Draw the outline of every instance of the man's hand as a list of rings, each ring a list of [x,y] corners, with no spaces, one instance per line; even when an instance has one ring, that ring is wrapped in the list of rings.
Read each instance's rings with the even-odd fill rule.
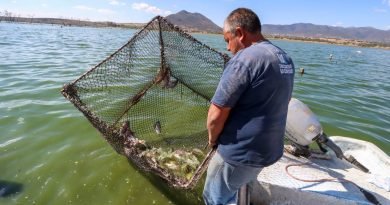
[[[209,140],[208,145],[208,147],[211,148],[215,147],[217,144],[216,142],[210,142]]]

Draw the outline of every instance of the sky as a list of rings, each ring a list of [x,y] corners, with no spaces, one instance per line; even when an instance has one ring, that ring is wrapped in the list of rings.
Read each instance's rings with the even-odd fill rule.
[[[225,17],[233,10],[239,7],[246,7],[251,9],[259,15],[260,19],[263,24],[275,24],[284,25],[296,23],[311,23],[319,25],[323,25],[349,27],[372,27],[384,30],[390,30],[390,0],[92,0],[0,0],[0,14],[4,14],[5,10],[24,17],[42,17],[67,18],[96,21],[110,21],[124,23],[145,23],[152,19],[156,15],[166,16],[183,10],[200,13],[212,20],[213,22],[222,27]]]

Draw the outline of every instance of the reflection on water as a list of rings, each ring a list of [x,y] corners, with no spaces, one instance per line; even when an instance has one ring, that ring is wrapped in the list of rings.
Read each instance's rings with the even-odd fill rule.
[[[21,192],[23,188],[23,185],[19,183],[7,181],[0,180],[0,198],[10,197],[11,196],[17,194]]]
[[[0,197],[0,204],[165,204],[199,204],[200,197],[192,192],[178,192],[169,188],[158,179],[150,180],[128,163],[126,159],[115,152],[89,123],[59,92],[63,84],[72,81],[127,42],[133,34],[134,30],[123,29],[63,27],[56,26],[0,23],[0,55],[2,59],[0,63],[0,150],[0,193],[13,193],[4,197]],[[297,68],[305,68],[304,76],[296,75],[293,95],[309,105],[312,110],[318,117],[328,135],[341,135],[371,141],[383,149],[386,153],[390,153],[390,109],[387,104],[390,100],[390,75],[388,71],[390,51],[386,50],[283,41],[273,41],[291,55]],[[198,34],[194,36],[214,48],[224,52],[225,44],[221,35],[211,35]],[[20,189],[4,189],[2,182],[21,184]],[[197,194],[202,189],[198,186]],[[332,60],[328,59],[332,53]]]

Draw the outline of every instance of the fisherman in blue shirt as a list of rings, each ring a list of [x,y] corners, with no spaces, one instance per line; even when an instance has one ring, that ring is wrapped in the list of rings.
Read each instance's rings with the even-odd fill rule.
[[[259,18],[251,9],[239,8],[230,13],[224,23],[224,38],[227,44],[227,50],[234,55],[226,65],[208,112],[207,124],[210,146],[218,146],[217,151],[211,160],[207,172],[207,176],[203,196],[206,205],[215,205],[235,203],[237,199],[237,192],[240,187],[256,179],[261,169],[276,162],[283,155],[283,140],[285,129],[288,105],[293,89],[294,67],[292,60],[285,52],[264,38],[261,32],[261,24]]]

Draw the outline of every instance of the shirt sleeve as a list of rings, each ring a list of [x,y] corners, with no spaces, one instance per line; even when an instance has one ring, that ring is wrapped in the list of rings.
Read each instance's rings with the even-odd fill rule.
[[[214,104],[221,107],[228,107],[233,108],[236,104],[240,97],[246,90],[250,82],[249,77],[249,72],[248,68],[241,63],[236,61],[232,62],[229,62],[226,66],[219,83],[215,93],[211,101]]]

